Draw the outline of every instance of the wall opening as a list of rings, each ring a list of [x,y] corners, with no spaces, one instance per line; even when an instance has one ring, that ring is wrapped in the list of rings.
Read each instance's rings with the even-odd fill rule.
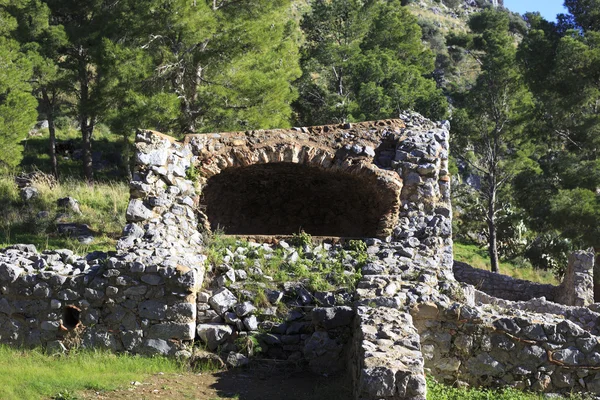
[[[288,235],[304,231],[315,236],[358,237],[382,237],[381,221],[397,209],[398,193],[380,183],[375,175],[327,170],[295,163],[268,163],[228,169],[208,179],[202,193],[203,198],[201,202],[213,231],[220,228],[227,234],[250,235]]]
[[[74,306],[65,306],[63,314],[63,320],[62,324],[65,328],[69,330],[74,329],[80,324],[80,314],[81,310]]]

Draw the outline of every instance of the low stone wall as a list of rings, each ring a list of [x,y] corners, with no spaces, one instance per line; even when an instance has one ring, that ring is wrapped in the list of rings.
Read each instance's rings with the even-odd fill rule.
[[[197,228],[196,216],[193,208],[196,195],[193,182],[186,179],[186,170],[191,163],[192,153],[172,138],[150,131],[142,131],[137,136],[136,172],[131,183],[131,200],[127,209],[127,225],[117,246],[117,251],[109,254],[93,253],[81,258],[66,250],[39,252],[32,246],[16,246],[0,251],[0,342],[29,346],[40,346],[60,350],[72,345],[80,344],[84,347],[96,347],[147,354],[174,354],[189,347],[196,335],[196,297],[205,275],[201,235]]]
[[[195,337],[195,318],[196,314],[195,291],[202,283],[203,271],[179,264],[169,256],[155,261],[135,253],[115,255],[93,254],[85,258],[80,258],[67,251],[48,251],[41,254],[31,247],[25,250],[13,247],[0,251],[0,341],[29,347],[38,346],[62,348],[72,341],[79,341],[83,347],[94,347],[105,348],[115,351],[128,351],[147,354],[173,354]]]
[[[600,375],[596,372],[600,367],[600,345],[597,337],[574,323],[555,315],[535,314],[505,310],[495,313],[493,308],[472,307],[456,303],[449,306],[433,303],[426,306],[438,310],[433,319],[430,311],[422,318],[419,307],[413,309],[413,317],[420,333],[426,372],[440,380],[452,384],[501,387],[507,386],[541,392],[556,392],[567,393],[582,391],[599,392]]]
[[[472,267],[465,263],[454,260],[453,269],[455,278],[460,282],[466,283],[491,296],[503,299],[515,301],[526,301],[535,298],[543,297],[550,301],[556,301],[558,288],[549,284],[541,284],[528,281]]]
[[[562,283],[558,286],[537,283],[515,278],[485,270],[474,268],[463,262],[454,261],[453,270],[455,278],[460,282],[466,283],[495,298],[514,301],[526,301],[538,298],[543,298],[549,301],[572,306],[588,306],[594,302],[593,270],[594,266],[594,253],[587,251],[576,251],[569,256],[567,269]]]

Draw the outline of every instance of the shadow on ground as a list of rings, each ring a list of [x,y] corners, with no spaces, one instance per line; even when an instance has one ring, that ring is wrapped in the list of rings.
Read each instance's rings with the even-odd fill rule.
[[[234,370],[215,373],[216,381],[210,387],[215,389],[218,396],[225,399],[230,398],[245,400],[280,399],[285,400],[346,400],[351,398],[351,383],[349,377],[345,373],[329,376],[317,375],[303,371],[292,371],[278,365],[262,366],[253,366],[244,370]]]

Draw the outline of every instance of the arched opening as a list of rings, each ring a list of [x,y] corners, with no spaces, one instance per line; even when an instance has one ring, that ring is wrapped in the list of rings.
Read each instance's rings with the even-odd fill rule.
[[[65,306],[63,314],[63,321],[62,323],[63,327],[69,330],[74,329],[80,324],[80,314],[81,310],[74,306]]]
[[[398,193],[393,189],[381,183],[374,174],[351,173],[333,169],[325,169],[294,163],[268,163],[228,169],[209,178],[202,192],[202,202],[212,230],[221,229],[227,234],[250,235],[288,235],[304,231],[315,236],[358,237],[382,237],[382,222],[389,218],[389,213],[398,212]]]

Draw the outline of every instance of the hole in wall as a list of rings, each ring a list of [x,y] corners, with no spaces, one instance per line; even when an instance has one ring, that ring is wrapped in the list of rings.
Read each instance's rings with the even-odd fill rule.
[[[63,313],[63,319],[62,317],[63,322],[62,324],[65,328],[69,330],[74,329],[80,324],[80,316],[81,310],[74,306],[65,306]]]
[[[221,228],[225,234],[242,235],[289,235],[304,231],[314,236],[359,237],[380,237],[381,220],[394,210],[398,197],[394,190],[378,185],[377,177],[322,169],[295,163],[268,163],[228,169],[208,179],[203,191],[202,203],[213,231]]]

